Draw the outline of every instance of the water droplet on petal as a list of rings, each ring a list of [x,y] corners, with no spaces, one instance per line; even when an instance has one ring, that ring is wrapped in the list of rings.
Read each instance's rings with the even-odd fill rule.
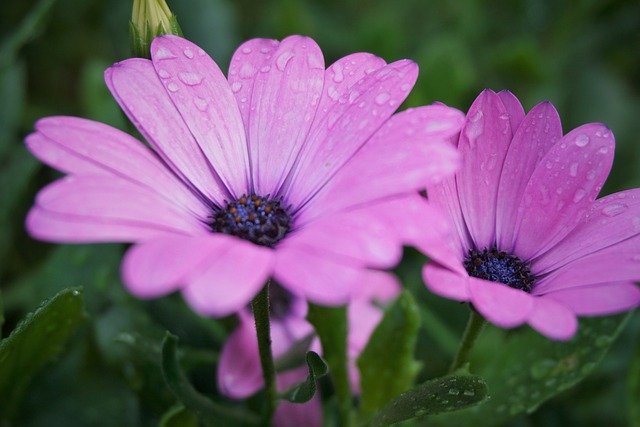
[[[608,153],[609,152],[609,148],[606,146],[601,147],[598,151],[599,153],[604,154]]]
[[[175,56],[170,50],[163,46],[158,49],[152,57],[156,60],[161,60],[172,59],[176,58],[176,54]]]
[[[548,169],[552,169],[553,164],[551,164],[553,163],[549,160],[548,159],[545,165],[546,168]]]
[[[183,52],[184,56],[188,58],[188,59],[192,59],[194,56],[194,54],[192,50],[188,47],[186,48],[185,48]]]
[[[632,224],[634,232],[640,232],[640,216],[635,216],[632,220]]]
[[[580,202],[586,195],[587,194],[586,190],[582,189],[577,189],[574,195],[573,202],[576,203]]]
[[[479,121],[479,120],[483,118],[483,112],[480,110],[478,110],[474,115],[469,118],[469,121],[474,123]]]
[[[262,67],[261,67],[260,71],[263,73],[266,73],[270,71],[271,70],[271,66],[270,65],[266,65]]]
[[[207,109],[208,105],[207,101],[203,98],[199,97],[195,97],[193,100],[193,102],[195,106],[198,110],[203,112]]]
[[[589,137],[585,134],[581,134],[576,137],[575,144],[579,147],[585,147],[590,141]]]
[[[569,169],[569,172],[572,177],[576,177],[577,175],[579,164],[576,162],[571,165]]]
[[[277,68],[281,71],[284,71],[286,66],[291,59],[294,55],[295,54],[291,51],[288,51],[281,53],[276,60],[276,64]]]
[[[375,101],[378,105],[382,105],[388,101],[390,97],[390,96],[388,93],[384,92],[385,93],[381,93],[376,96]]]
[[[244,63],[240,69],[239,72],[239,76],[242,78],[250,78],[254,75],[255,71],[255,69],[252,64],[248,63]]]
[[[172,82],[167,85],[167,89],[171,92],[175,93],[176,92],[180,89],[179,88],[177,84],[173,82]]]
[[[618,215],[622,213],[627,210],[628,206],[623,204],[615,203],[610,205],[606,206],[602,209],[602,214],[608,217],[613,217]]]
[[[412,86],[412,85],[408,83],[404,83],[400,88],[401,90],[405,92],[410,90]]]
[[[249,54],[253,51],[252,50],[250,47],[246,46],[244,47],[243,47],[241,51],[243,51],[241,52],[245,54]]]
[[[333,80],[334,82],[339,83],[343,81],[344,79],[343,68],[343,64],[341,63],[337,63],[332,67],[333,73],[334,71]]]
[[[159,77],[165,79],[170,77],[170,75],[166,70],[162,69],[161,68],[158,72]]]
[[[242,87],[242,83],[238,82],[233,82],[231,86],[231,90],[235,93],[239,92],[240,91]]]
[[[191,86],[195,86],[200,85],[203,79],[203,76],[199,74],[191,72],[182,72],[178,74],[178,78],[186,85]]]

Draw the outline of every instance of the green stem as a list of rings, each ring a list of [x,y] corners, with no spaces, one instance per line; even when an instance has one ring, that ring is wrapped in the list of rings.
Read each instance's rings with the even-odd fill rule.
[[[470,353],[473,347],[484,327],[487,321],[472,307],[471,307],[469,319],[456,355],[449,372],[452,373],[465,365],[468,361]]]
[[[254,316],[260,357],[265,387],[264,421],[264,425],[269,425],[274,411],[277,400],[277,396],[275,372],[274,362],[272,353],[270,329],[269,302],[269,281],[260,292],[253,300],[251,304]]]

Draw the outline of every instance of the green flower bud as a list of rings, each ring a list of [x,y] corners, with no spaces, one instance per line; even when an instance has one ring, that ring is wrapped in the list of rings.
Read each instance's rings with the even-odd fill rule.
[[[166,34],[170,34],[182,36],[182,32],[176,18],[167,5],[165,0],[134,0],[133,5],[132,18],[130,23],[131,43],[133,51],[133,55],[137,57],[150,58],[150,44],[155,37]]]

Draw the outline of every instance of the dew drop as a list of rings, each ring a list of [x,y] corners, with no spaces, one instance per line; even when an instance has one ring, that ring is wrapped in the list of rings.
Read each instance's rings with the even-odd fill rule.
[[[448,390],[448,394],[450,395],[457,396],[461,393],[460,392],[458,389],[452,388]]]
[[[161,60],[172,59],[176,58],[176,54],[175,56],[170,50],[165,47],[160,47],[155,53],[152,57],[156,60]]]
[[[571,165],[569,169],[570,176],[575,177],[577,176],[578,168],[579,167],[579,163],[576,162]]]
[[[242,53],[246,54],[250,54],[252,51],[252,49],[250,47],[247,46],[243,47],[242,52]]]
[[[360,92],[356,90],[352,90],[348,97],[349,103],[353,103],[358,97],[360,94]]]
[[[575,193],[573,198],[573,202],[576,203],[580,202],[585,197],[587,193],[586,190],[582,189],[578,189]]]
[[[207,109],[208,105],[207,101],[203,98],[199,97],[195,97],[193,100],[193,102],[195,106],[198,110],[203,112]]]
[[[77,296],[81,293],[79,291],[74,289],[73,291],[72,289],[72,294],[73,296]]]
[[[405,92],[410,90],[412,86],[412,85],[408,83],[404,83],[406,84],[401,85],[400,89]]]
[[[469,118],[469,121],[473,123],[475,123],[482,119],[483,115],[482,111],[480,110],[478,110],[474,115]]]
[[[632,224],[634,232],[640,232],[640,216],[635,216],[632,220]]]
[[[581,134],[576,137],[575,144],[579,147],[585,147],[590,141],[589,137],[585,134]]]
[[[179,88],[177,84],[173,82],[172,82],[167,85],[167,89],[171,92],[175,93],[176,92],[180,89]]]
[[[184,56],[188,58],[189,59],[193,59],[194,55],[193,51],[188,47],[186,48],[185,48],[183,52]]]
[[[472,390],[466,390],[462,393],[466,396],[475,396],[475,392]]]
[[[622,213],[627,210],[628,206],[623,204],[615,203],[604,207],[602,210],[602,214],[608,217],[614,217]]]
[[[161,68],[158,72],[159,77],[165,79],[170,77],[170,75],[166,70],[162,69]]]
[[[594,180],[597,174],[596,175],[596,171],[592,170],[588,172],[586,178],[591,181]]]
[[[182,72],[178,74],[178,78],[186,85],[191,86],[196,86],[202,83],[203,79],[203,76],[199,74],[191,72]]]
[[[320,69],[324,70],[324,63],[322,58],[315,54],[310,54],[308,55],[307,56],[307,63],[311,69]]]
[[[549,160],[548,159],[545,165],[546,168],[548,169],[552,169],[553,165],[551,161]]]
[[[238,82],[233,82],[231,86],[231,90],[235,93],[239,92],[240,91],[242,87],[242,83]]]
[[[270,65],[266,65],[262,67],[261,66],[260,72],[265,73],[269,72],[271,70],[271,66]]]
[[[293,58],[294,54],[292,51],[287,51],[280,54],[276,60],[276,64],[277,68],[281,71],[284,71],[289,61]]]
[[[379,94],[378,94],[375,99],[375,101],[378,105],[382,105],[386,103],[389,100],[390,96],[388,93],[384,92]]]
[[[607,154],[609,152],[609,148],[606,146],[601,147],[598,151],[598,152],[602,154]]]
[[[337,63],[332,67],[333,73],[334,71],[333,80],[334,82],[339,83],[343,81],[344,79],[343,68],[343,64],[341,63]]]
[[[249,63],[244,63],[240,69],[239,72],[239,76],[242,78],[249,78],[253,76],[255,72],[255,68]]]

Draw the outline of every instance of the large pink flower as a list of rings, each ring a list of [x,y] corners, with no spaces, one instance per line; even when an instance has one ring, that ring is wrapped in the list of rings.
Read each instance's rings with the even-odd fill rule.
[[[118,63],[107,70],[104,77],[114,97],[154,150],[125,133],[96,122],[70,117],[53,117],[40,120],[26,142],[32,153],[44,162],[69,175],[41,190],[26,222],[31,235],[44,240],[64,242],[134,242],[123,262],[123,278],[131,293],[147,299],[179,290],[194,309],[205,315],[222,316],[242,309],[271,276],[294,294],[321,304],[344,304],[370,268],[392,267],[402,255],[396,226],[408,220],[401,210],[390,226],[387,215],[422,186],[452,172],[457,165],[457,154],[443,140],[458,130],[463,118],[460,112],[441,105],[426,106],[390,116],[407,95],[417,77],[417,66],[407,59],[388,64],[374,55],[360,52],[341,59],[325,70],[322,52],[312,39],[294,36],[278,41],[255,38],[240,46],[231,60],[228,81],[205,51],[177,36],[163,36],[152,42],[152,60],[134,58]]]
[[[577,315],[605,315],[632,309],[640,304],[640,289],[632,282],[640,280],[640,189],[628,190],[595,200],[610,170],[614,154],[614,136],[605,125],[594,123],[583,125],[563,136],[559,115],[549,102],[540,103],[526,115],[518,100],[510,92],[495,93],[487,89],[476,100],[469,111],[457,145],[464,162],[455,177],[427,187],[428,198],[446,213],[454,236],[450,244],[424,248],[438,262],[424,267],[423,276],[429,289],[440,295],[460,301],[469,301],[487,319],[498,326],[508,328],[527,323],[549,338],[563,340],[573,336],[577,328]]]

